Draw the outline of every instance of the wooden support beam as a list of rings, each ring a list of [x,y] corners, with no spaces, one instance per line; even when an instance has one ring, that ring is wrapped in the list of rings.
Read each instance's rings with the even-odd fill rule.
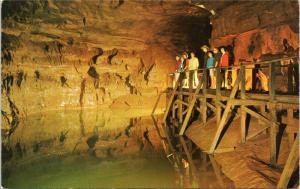
[[[189,104],[180,99],[177,99],[176,101],[178,104],[181,103],[186,106],[190,105]]]
[[[276,123],[277,121],[275,99],[275,76],[276,71],[275,68],[275,63],[271,63],[270,65],[269,63],[269,75],[270,79],[269,86],[269,93],[270,109],[271,117],[272,121],[270,129],[270,160],[271,164],[275,165],[277,161],[277,155],[276,151],[277,147],[276,145],[277,131],[277,127]]]
[[[220,102],[221,94],[221,77],[220,68],[218,68],[220,67],[216,68],[216,102],[215,100],[216,107],[216,111],[217,125],[219,125],[221,118],[221,113],[222,109],[220,104],[216,103],[219,102]]]
[[[178,95],[178,99],[180,102],[178,105],[178,116],[179,124],[181,127],[183,120],[183,106],[182,101],[183,103],[183,97],[182,93]],[[179,87],[179,92],[182,92],[183,91],[182,86],[181,84]]]
[[[227,120],[227,118],[231,109],[231,101],[229,100],[226,105],[226,107],[223,114],[219,124],[218,127],[217,131],[213,140],[209,151],[211,155],[215,150],[220,137],[221,133],[222,132],[224,127]],[[232,90],[229,98],[232,99],[234,98],[238,90],[239,84],[241,80],[241,74],[238,74],[238,77],[235,82],[234,86]]]
[[[207,82],[208,78],[207,77],[209,69],[208,71],[208,69],[204,69],[203,72],[203,83],[202,94],[204,98],[200,100],[202,101],[200,102],[201,106],[201,114],[203,123],[206,123],[207,119],[207,101],[206,97],[207,89]]]
[[[274,121],[270,120],[256,112],[246,107],[245,106],[245,111],[249,114],[264,122],[268,124],[272,124],[273,122]],[[276,125],[279,125],[279,123],[275,122]]]
[[[183,136],[179,136],[180,143],[181,143],[185,153],[186,153],[187,158],[191,168],[194,176],[196,176],[197,175],[197,171],[193,161],[192,156],[189,150],[188,149],[184,139]]]
[[[169,151],[172,153],[175,153],[175,149],[171,141],[170,136],[166,127],[165,124],[162,124],[162,127],[168,143],[168,145],[170,149]]]
[[[224,187],[224,183],[221,175],[221,171],[219,166],[217,164],[213,156],[213,154],[212,156],[210,153],[209,158],[213,167],[214,172],[217,178],[219,184],[222,189]]]
[[[287,188],[289,181],[293,172],[295,168],[298,164],[299,154],[299,134],[298,134],[292,146],[292,148],[289,155],[285,165],[282,173],[279,180],[278,185],[277,183],[277,188]]]
[[[154,115],[155,114],[155,110],[156,110],[158,104],[162,94],[164,93],[160,92],[156,101],[153,109],[151,113],[151,115]]]
[[[245,105],[243,104],[241,104],[241,143],[245,143],[246,141],[246,117],[247,115],[245,109]],[[245,93],[245,84],[246,86],[245,77],[245,66],[243,65],[242,64],[241,69],[239,74],[241,75],[241,99],[244,100],[246,98]]]
[[[167,105],[165,113],[163,119],[163,123],[166,123],[166,120],[169,113],[169,111],[173,103],[174,98],[177,90],[182,81],[183,75],[181,75],[185,73],[180,73],[180,75],[178,79],[172,92],[171,96]]]
[[[197,99],[196,95],[198,94],[201,88],[203,81],[203,79],[201,79],[196,89],[194,95],[193,93],[192,99],[189,104],[186,115],[181,128],[179,134],[179,135],[183,135],[184,133],[190,118],[192,111],[194,107],[194,105]]]
[[[216,112],[216,107],[211,104],[212,103],[206,102],[206,105],[214,112]]]
[[[159,129],[158,126],[157,122],[154,116],[152,114],[151,116],[152,120],[157,131],[158,135],[161,140],[166,140],[166,138],[164,138],[161,134]]]
[[[248,140],[260,134],[265,131],[265,130],[269,128],[269,126],[268,126],[266,127],[265,127],[252,134],[251,133],[248,137],[247,135],[247,140]]]

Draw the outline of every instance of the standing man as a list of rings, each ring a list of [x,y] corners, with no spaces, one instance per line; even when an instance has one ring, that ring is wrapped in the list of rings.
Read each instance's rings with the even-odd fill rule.
[[[209,47],[207,45],[203,45],[201,48],[201,49],[204,54],[202,66],[202,69],[203,67],[206,75],[207,80],[206,85],[207,86],[211,85],[210,84],[209,81],[208,77],[209,79],[209,72],[210,71],[206,70],[207,65],[205,64],[207,64],[208,56]]]
[[[219,67],[220,60],[222,55],[219,50],[218,48],[214,47],[213,49],[213,53],[215,62],[214,67]],[[217,81],[215,76],[213,82],[212,86],[213,85],[215,87],[216,87]],[[214,74],[216,77],[216,71],[217,71],[216,69]]]
[[[183,63],[178,55],[177,57],[176,55],[176,60],[175,64],[176,62],[176,67],[174,75],[173,85],[173,89],[175,87],[176,83],[177,82],[179,78],[180,72],[182,72],[182,69]]]
[[[195,57],[195,53],[193,52],[191,52],[190,55],[191,57],[189,63],[189,86],[195,88],[198,86],[198,76],[197,72],[199,65],[199,61],[197,57]]]
[[[222,55],[220,59],[220,63],[219,66],[221,69],[221,80],[222,78],[221,86],[225,88],[226,88],[226,86],[227,82],[226,82],[225,78],[227,78],[227,71],[229,64],[229,58],[228,54],[225,49],[226,48],[222,47],[221,50]]]
[[[201,48],[201,49],[203,52],[204,53],[203,62],[202,68],[205,68],[206,66],[207,61],[208,57],[207,52],[208,54],[209,48],[207,45],[203,45]]]

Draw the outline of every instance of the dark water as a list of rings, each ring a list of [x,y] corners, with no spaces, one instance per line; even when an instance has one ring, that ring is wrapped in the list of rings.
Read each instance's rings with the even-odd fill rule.
[[[54,111],[36,114],[23,119],[13,135],[9,140],[4,140],[3,143],[13,151],[12,158],[6,161],[2,166],[2,186],[9,188],[60,188],[123,187],[176,187],[176,181],[173,167],[165,156],[156,132],[149,117],[139,117],[131,118],[128,113],[90,110],[72,110],[68,111]]]
[[[200,173],[198,178],[192,177],[189,168],[179,170],[167,157],[161,138],[157,131],[163,133],[162,129],[154,126],[153,121],[149,116],[131,117],[135,112],[126,112],[87,110],[82,111],[78,110],[70,110],[66,111],[52,111],[40,113],[22,118],[20,124],[10,138],[2,139],[2,145],[13,152],[2,163],[2,186],[9,188],[90,188],[119,187],[126,188],[130,187],[139,188],[146,188],[202,187],[209,188],[218,187],[218,183],[211,169]]]

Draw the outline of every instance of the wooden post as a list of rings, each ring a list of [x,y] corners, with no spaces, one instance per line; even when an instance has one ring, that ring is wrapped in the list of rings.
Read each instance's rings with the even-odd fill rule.
[[[277,156],[276,151],[277,147],[276,145],[277,127],[276,123],[277,121],[276,111],[275,96],[275,74],[276,72],[275,67],[275,63],[270,63],[269,66],[269,75],[270,79],[269,86],[269,97],[270,105],[269,109],[270,109],[272,123],[270,129],[270,160],[271,164],[275,165],[277,160]]]
[[[277,185],[277,188],[287,188],[289,181],[293,172],[295,168],[298,163],[299,155],[299,134],[298,134],[294,142],[290,153],[288,157],[287,161],[285,165],[282,173],[280,177],[280,179]]]
[[[166,110],[164,114],[163,121],[163,123],[166,123],[166,120],[168,116],[170,109],[173,103],[173,101],[175,97],[175,95],[179,85],[181,85],[183,76],[184,75],[181,75],[185,73],[180,73],[179,77],[172,92],[172,93],[167,105]]]
[[[247,115],[245,111],[245,105],[241,105],[241,143],[245,143],[246,141],[246,117]],[[241,78],[241,99],[245,99],[246,98],[245,95],[245,83],[246,85],[245,78],[245,65],[242,65],[241,68],[240,72]]]
[[[290,132],[288,128],[292,128],[293,124],[293,110],[292,108],[288,108],[287,111],[287,127],[286,129],[288,137],[289,143],[289,145],[290,149],[292,145],[294,140],[294,132]]]
[[[182,105],[183,98],[182,91],[183,93],[182,85],[180,85],[179,88],[179,93],[178,98],[180,101],[178,104],[178,112],[177,110],[178,114],[179,126],[181,126],[183,121],[183,103]]]
[[[216,69],[216,105],[215,103],[216,109],[217,125],[219,125],[221,118],[221,113],[222,109],[219,103],[217,102],[220,102],[221,94],[221,80],[220,69],[218,66]]]
[[[203,98],[201,100],[201,107],[202,105],[201,111],[202,119],[203,123],[206,123],[207,119],[207,106],[206,102],[207,102],[206,96],[207,90],[207,72],[210,70],[204,69],[203,72],[203,86],[202,90]]]
[[[260,113],[262,116],[267,117],[267,115],[265,105],[260,105],[259,107]],[[268,125],[259,119],[258,121],[259,125],[263,126],[264,127]],[[265,132],[265,134],[267,134],[267,130],[269,129],[266,129]]]

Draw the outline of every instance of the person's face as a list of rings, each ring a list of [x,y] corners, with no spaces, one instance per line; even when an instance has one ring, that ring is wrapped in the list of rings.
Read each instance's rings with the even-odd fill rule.
[[[214,48],[213,51],[215,54],[218,53],[218,49]]]
[[[184,53],[183,58],[186,59],[187,57],[186,53],[185,55]]]
[[[223,48],[221,48],[221,52],[224,53],[225,53],[225,49]]]
[[[212,57],[212,53],[208,53],[208,56],[211,57]]]
[[[178,56],[176,56],[176,61],[179,61],[180,59],[180,57]]]
[[[189,54],[191,55],[191,58],[195,57],[195,54],[193,53]]]
[[[208,49],[206,48],[202,48],[202,51],[205,53],[207,53]]]

